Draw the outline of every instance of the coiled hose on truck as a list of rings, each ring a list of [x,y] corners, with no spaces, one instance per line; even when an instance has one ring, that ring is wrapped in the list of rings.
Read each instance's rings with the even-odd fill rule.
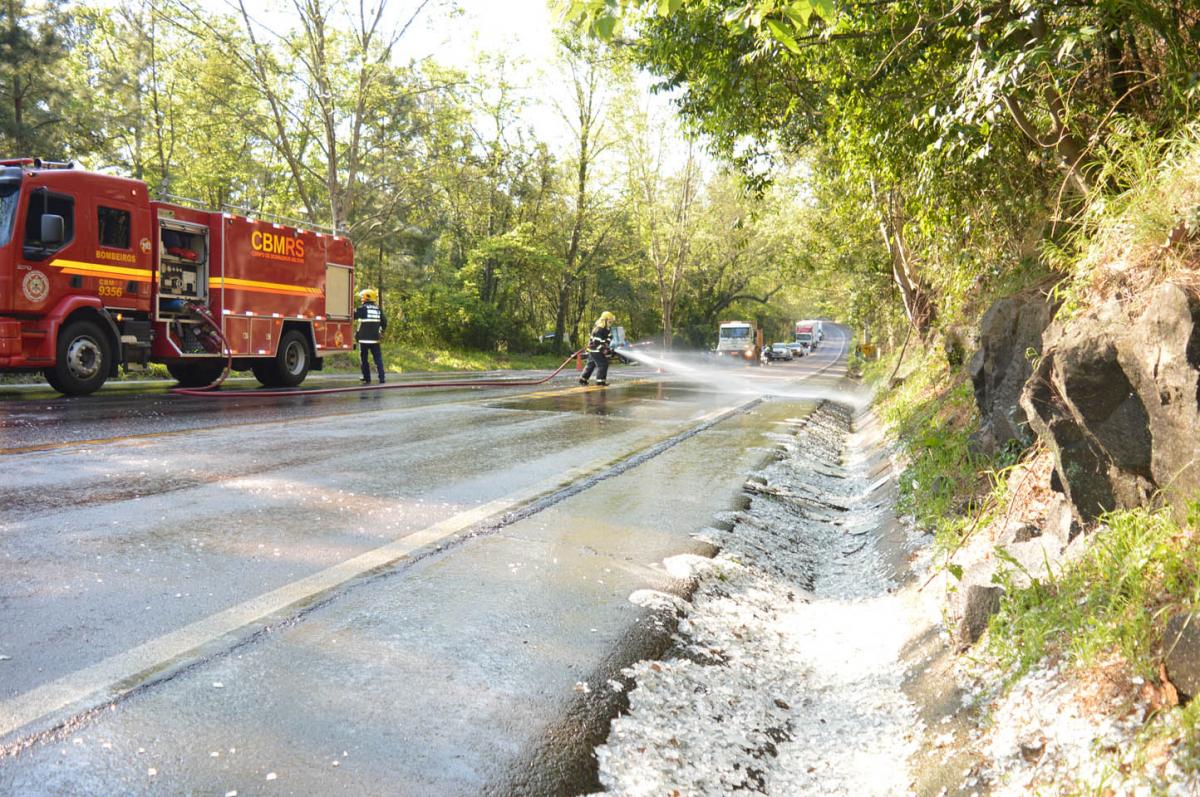
[[[255,397],[262,398],[321,395],[395,389],[463,387],[522,387],[543,385],[553,379],[567,367],[571,361],[583,353],[583,348],[571,354],[553,371],[544,377],[521,379],[465,379],[398,383],[311,389],[296,388],[219,391],[219,387],[226,380],[232,369],[232,349],[219,326],[207,309],[200,305],[191,305],[189,309],[213,328],[221,343],[226,359],[226,365],[220,376],[209,385],[202,388],[173,388],[170,393],[177,395],[212,398],[240,398]]]

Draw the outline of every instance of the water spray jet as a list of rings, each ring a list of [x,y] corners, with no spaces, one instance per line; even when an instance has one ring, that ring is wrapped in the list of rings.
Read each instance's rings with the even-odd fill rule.
[[[864,391],[848,390],[845,386],[796,384],[800,380],[810,379],[838,366],[847,346],[848,338],[842,338],[839,350],[815,371],[783,372],[779,366],[754,370],[753,374],[740,372],[749,367],[731,363],[719,365],[710,354],[702,352],[677,352],[652,354],[644,349],[624,348],[619,351],[623,357],[668,374],[676,375],[686,382],[695,383],[719,393],[737,395],[760,395],[789,399],[816,401],[834,401],[848,406],[857,412],[864,410],[870,403],[870,395]],[[818,359],[823,355],[815,354],[810,356]]]

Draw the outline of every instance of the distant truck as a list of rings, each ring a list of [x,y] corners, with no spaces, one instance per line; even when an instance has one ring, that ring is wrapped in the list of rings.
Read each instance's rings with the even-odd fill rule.
[[[310,370],[321,369],[324,355],[353,350],[354,251],[350,241],[339,235],[170,202],[153,201],[144,182],[31,159],[0,160],[0,371],[42,372],[53,388],[68,395],[88,395],[128,364],[161,363],[184,386],[205,386],[220,376],[231,357],[234,370],[250,370],[266,386],[300,385]]]
[[[823,341],[824,336],[823,331],[823,322],[818,319],[809,319],[796,322],[797,332],[801,326],[810,327],[813,335],[814,344],[813,349],[818,344]]]
[[[715,355],[727,361],[739,360],[759,366],[763,350],[763,332],[749,322],[731,321],[719,324],[719,335]]]
[[[819,343],[819,339],[816,329],[811,323],[802,321],[796,323],[794,334],[794,342],[804,347],[809,351],[815,350]]]

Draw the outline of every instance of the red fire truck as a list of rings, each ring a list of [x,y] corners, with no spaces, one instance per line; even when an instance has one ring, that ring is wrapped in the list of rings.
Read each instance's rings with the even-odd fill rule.
[[[0,371],[41,371],[54,388],[69,395],[89,394],[128,364],[159,362],[184,386],[203,386],[217,379],[230,359],[235,370],[250,370],[266,386],[300,385],[309,371],[322,369],[324,354],[352,350],[353,247],[346,238],[334,234],[149,198],[146,183],[33,159],[0,160]]]

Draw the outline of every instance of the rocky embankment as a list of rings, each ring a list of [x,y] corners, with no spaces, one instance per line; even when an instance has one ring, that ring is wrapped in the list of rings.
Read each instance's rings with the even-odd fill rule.
[[[992,523],[987,546],[975,546],[979,554],[1001,546],[1019,562],[1020,581],[1046,576],[1082,555],[1089,543],[1087,534],[1105,511],[1143,507],[1169,507],[1182,516],[1200,489],[1200,297],[1168,282],[1137,301],[1122,303],[1114,299],[1079,316],[1051,322],[1055,308],[1040,292],[1001,300],[986,313],[980,326],[979,349],[969,366],[982,421],[976,442],[987,454],[1004,445],[1039,446],[1041,455],[1032,458],[1003,524]],[[955,608],[960,641],[972,644],[985,628],[988,614],[998,605],[993,575],[998,567],[995,557],[972,557],[970,549],[956,559],[970,569]]]
[[[1094,568],[1102,555],[1119,566],[1142,553],[1096,549],[1112,510],[1156,509],[1183,521],[1200,490],[1200,299],[1190,290],[1167,282],[1135,299],[1113,300],[1068,318],[1053,320],[1057,308],[1040,292],[1000,300],[982,318],[977,351],[969,366],[981,421],[972,443],[983,456],[1005,449],[1024,453],[1005,481],[1006,498],[953,553],[943,579],[954,643],[964,653],[977,644],[1006,595],[1031,592],[1053,597],[1065,576],[1087,561]],[[979,780],[997,794],[1079,789],[1113,793],[1199,793],[1200,785],[1179,763],[1181,734],[1151,750],[1134,743],[1156,716],[1160,724],[1179,721],[1168,710],[1200,691],[1200,624],[1184,609],[1150,604],[1136,607],[1150,622],[1157,678],[1137,675],[1147,662],[1129,662],[1114,654],[1083,669],[1053,655],[1040,661],[1014,683],[1009,674],[964,666],[959,672],[982,719],[969,744]],[[1081,596],[1078,611],[1085,624],[1090,612],[1111,611],[1111,606],[1094,607]],[[1152,583],[1146,596],[1131,588],[1122,600],[1157,601]],[[1156,564],[1152,558],[1132,567],[1139,572]],[[1184,552],[1191,544],[1185,538],[1171,544]]]

